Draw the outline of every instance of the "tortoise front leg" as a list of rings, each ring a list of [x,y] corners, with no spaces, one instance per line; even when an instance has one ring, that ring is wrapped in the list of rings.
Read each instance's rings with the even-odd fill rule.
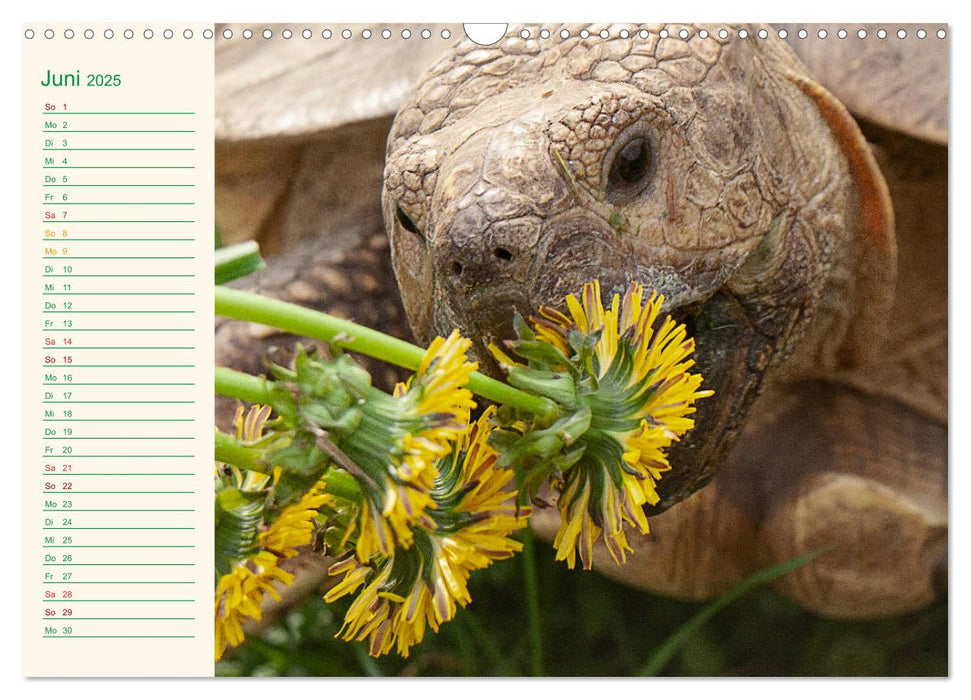
[[[776,581],[776,588],[810,610],[836,618],[864,618],[900,614],[926,606],[947,586],[946,426],[890,399],[874,397],[844,386],[816,381],[771,392],[764,396],[729,462],[710,485],[680,504],[651,519],[651,534],[631,541],[636,553],[625,566],[616,566],[603,549],[594,559],[606,574],[633,585],[680,598],[705,600],[731,589],[755,571],[814,550],[822,552],[814,561]],[[556,531],[556,516],[552,509],[533,518],[537,529],[546,537]]]
[[[824,552],[812,564],[780,580],[777,588],[806,607],[831,616],[857,618],[903,613],[929,604],[947,584],[947,426],[889,398],[871,395],[839,385],[816,382],[800,387],[762,423],[763,441],[741,446],[734,469],[764,475],[757,544],[764,562],[789,558],[817,548]],[[764,440],[765,435],[777,435],[777,440]]]

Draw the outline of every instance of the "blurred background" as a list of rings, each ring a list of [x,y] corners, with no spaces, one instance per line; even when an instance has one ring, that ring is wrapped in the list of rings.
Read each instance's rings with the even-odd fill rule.
[[[643,671],[653,652],[705,605],[662,598],[615,583],[592,571],[570,570],[554,560],[554,551],[547,543],[535,542],[542,658],[537,659],[531,644],[524,566],[528,552],[474,573],[469,584],[473,603],[414,648],[408,660],[392,655],[372,660],[364,643],[347,643],[335,638],[351,597],[327,606],[316,593],[277,619],[261,636],[252,636],[215,666],[219,676],[520,676],[541,673],[547,676],[635,676]],[[926,610],[898,618],[860,622],[831,621],[810,613],[763,587],[741,596],[689,637],[659,676],[946,676],[948,672],[948,603],[945,597]]]

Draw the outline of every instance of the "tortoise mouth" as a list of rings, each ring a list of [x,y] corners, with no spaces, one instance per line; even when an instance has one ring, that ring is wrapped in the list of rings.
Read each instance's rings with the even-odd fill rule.
[[[683,500],[707,484],[725,462],[744,425],[774,351],[775,342],[756,331],[746,310],[736,297],[726,291],[719,291],[703,302],[685,306],[671,311],[672,318],[685,324],[689,336],[695,338],[695,370],[704,377],[702,388],[713,390],[715,395],[696,404],[695,426],[670,448],[668,455],[672,468],[658,484],[659,504],[644,507],[649,515],[659,513]]]
[[[513,289],[493,289],[482,290],[458,301],[459,310],[451,308],[436,318],[435,331],[440,335],[446,335],[457,327],[464,336],[472,340],[469,357],[479,363],[478,371],[500,380],[505,380],[505,374],[487,348],[492,343],[502,348],[505,340],[515,339],[513,320],[515,311],[527,318],[538,308],[524,291]]]
[[[704,376],[702,388],[714,390],[715,395],[696,404],[695,426],[670,448],[668,455],[672,468],[658,483],[659,504],[645,507],[648,513],[659,513],[685,499],[709,482],[725,462],[745,423],[750,409],[759,392],[763,377],[777,348],[776,339],[758,331],[752,317],[759,311],[744,304],[728,290],[721,288],[706,298],[664,310],[676,321],[684,323],[688,333],[695,341],[695,367],[691,370]],[[442,305],[435,324],[439,333],[447,333],[456,327],[474,342],[468,355],[479,364],[479,372],[504,381],[507,376],[487,348],[491,342],[503,348],[503,341],[516,338],[512,322],[515,309],[527,320],[542,304],[526,291],[499,284],[459,300],[458,309]],[[608,283],[601,290],[606,299],[627,286]]]

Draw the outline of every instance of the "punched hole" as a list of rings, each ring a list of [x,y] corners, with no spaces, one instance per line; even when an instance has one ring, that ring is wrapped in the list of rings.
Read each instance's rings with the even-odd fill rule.
[[[451,269],[454,275],[461,275],[464,269],[461,263],[457,261],[453,261],[451,264]]]
[[[496,257],[505,261],[511,261],[513,257],[512,253],[508,250],[502,247],[497,247],[499,248],[495,248],[493,252]]]

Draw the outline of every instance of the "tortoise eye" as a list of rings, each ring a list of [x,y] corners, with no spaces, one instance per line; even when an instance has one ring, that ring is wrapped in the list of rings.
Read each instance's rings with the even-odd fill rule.
[[[650,139],[644,136],[637,136],[620,149],[616,154],[610,168],[607,185],[607,195],[611,198],[623,198],[635,194],[648,183],[655,169],[655,160],[653,148]]]
[[[417,235],[421,236],[421,233],[417,226],[407,214],[403,210],[400,205],[396,205],[396,217],[399,223],[405,230]]]

